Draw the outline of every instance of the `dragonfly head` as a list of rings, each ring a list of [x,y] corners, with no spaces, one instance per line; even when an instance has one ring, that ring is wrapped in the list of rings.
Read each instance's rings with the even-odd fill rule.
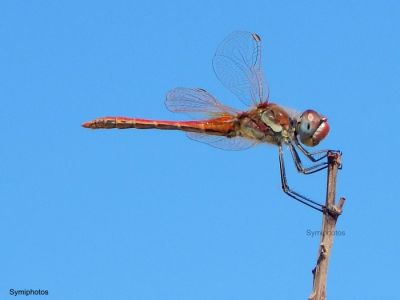
[[[325,138],[329,132],[329,127],[326,116],[325,118],[314,110],[305,110],[302,114],[298,120],[296,130],[300,140],[304,145],[311,146],[315,146],[319,144],[321,140]]]

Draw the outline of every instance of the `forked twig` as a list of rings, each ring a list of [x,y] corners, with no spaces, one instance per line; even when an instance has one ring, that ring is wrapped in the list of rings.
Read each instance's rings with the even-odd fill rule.
[[[309,300],[326,300],[326,294],[327,276],[329,259],[333,243],[335,232],[336,223],[338,218],[342,212],[342,209],[344,204],[345,198],[341,197],[336,207],[335,205],[336,189],[336,180],[337,172],[341,164],[341,154],[338,152],[333,152],[328,155],[328,163],[329,163],[327,175],[327,191],[325,209],[323,214],[321,235],[321,239],[318,252],[318,256],[316,265],[312,272],[313,274],[313,290],[309,297]]]

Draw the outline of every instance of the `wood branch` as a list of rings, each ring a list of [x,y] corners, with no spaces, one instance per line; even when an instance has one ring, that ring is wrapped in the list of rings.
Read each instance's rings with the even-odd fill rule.
[[[339,201],[337,206],[335,206],[336,188],[336,180],[337,172],[340,167],[341,161],[341,154],[337,152],[333,152],[328,155],[328,163],[329,163],[327,175],[327,187],[326,202],[325,204],[326,208],[323,214],[321,234],[321,239],[318,252],[318,256],[316,265],[312,272],[313,274],[313,290],[309,297],[309,300],[325,300],[326,296],[327,276],[329,259],[335,234],[336,223],[339,216],[341,214],[345,199],[342,197]]]

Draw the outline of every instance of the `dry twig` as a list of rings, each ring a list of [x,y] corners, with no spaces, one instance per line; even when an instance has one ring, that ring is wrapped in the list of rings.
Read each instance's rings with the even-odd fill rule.
[[[329,259],[333,243],[335,232],[336,223],[339,216],[341,214],[345,199],[342,197],[339,201],[337,206],[335,206],[336,188],[336,178],[337,172],[340,167],[341,159],[341,154],[337,152],[332,152],[328,157],[328,161],[329,165],[328,168],[327,183],[326,208],[323,214],[321,237],[321,241],[319,247],[317,262],[315,267],[313,270],[313,290],[308,300],[326,300],[326,289],[327,275]]]

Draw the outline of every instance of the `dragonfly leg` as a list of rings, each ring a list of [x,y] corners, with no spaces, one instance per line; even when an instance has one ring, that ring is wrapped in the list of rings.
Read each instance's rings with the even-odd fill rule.
[[[300,157],[293,144],[289,142],[288,146],[296,166],[297,170],[302,173],[307,175],[308,174],[312,174],[319,171],[324,169],[328,167],[328,163],[327,161],[318,163],[310,167],[305,168],[302,163]]]
[[[280,170],[282,189],[287,195],[300,202],[312,208],[321,212],[325,212],[325,206],[314,201],[290,189],[287,182],[285,169],[282,145],[279,145],[279,154]]]
[[[317,162],[325,158],[329,155],[330,152],[334,152],[333,153],[337,152],[341,154],[341,151],[335,150],[319,150],[314,152],[310,152],[302,146],[302,144],[297,139],[294,139],[295,144],[306,157],[313,162]]]
[[[342,152],[339,150],[321,150],[314,152],[310,152],[305,149],[300,143],[297,139],[294,139],[295,144],[305,156],[313,162],[317,162],[325,158],[331,154],[333,154],[337,153],[342,156]],[[341,166],[340,164],[339,169],[342,169],[342,165]],[[320,157],[315,157],[315,156],[319,156]]]

